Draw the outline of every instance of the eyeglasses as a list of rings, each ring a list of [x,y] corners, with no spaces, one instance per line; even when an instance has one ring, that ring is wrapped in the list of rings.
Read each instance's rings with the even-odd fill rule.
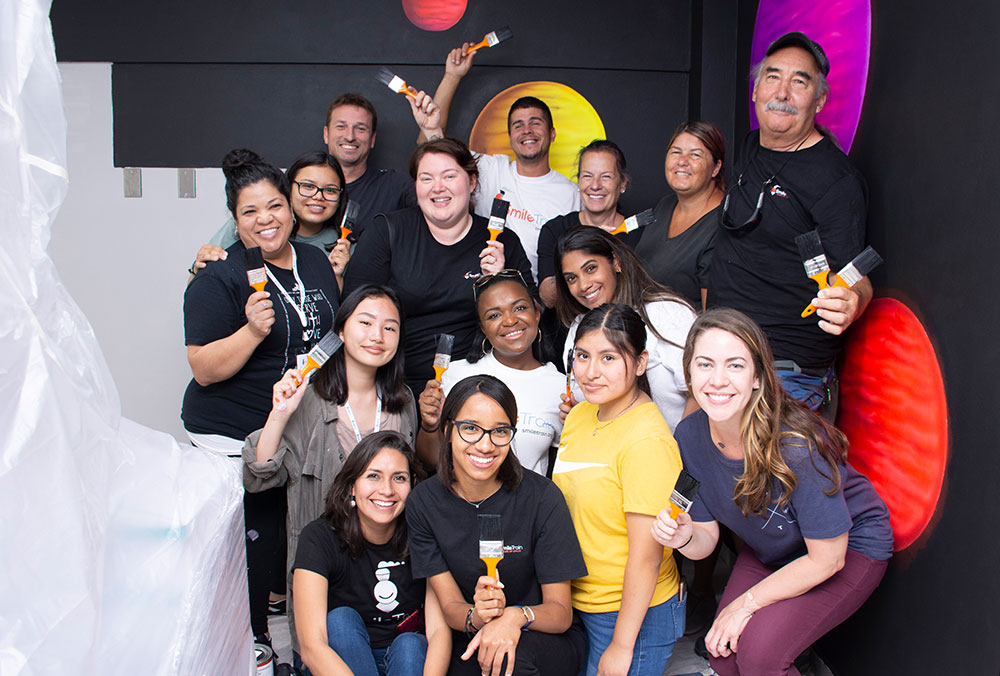
[[[730,230],[738,230],[757,225],[761,218],[763,201],[768,188],[774,182],[775,174],[763,182],[760,193],[757,199],[755,209],[749,218],[740,225],[736,225],[732,220],[728,212],[731,196],[742,184],[743,175],[741,174],[738,179],[735,187],[727,193],[724,200],[721,219],[723,226]]]
[[[506,279],[517,280],[527,289],[527,285],[520,270],[514,269],[504,269],[497,272],[480,276],[473,284],[474,299],[478,301],[478,295],[486,286],[499,279]]]
[[[488,434],[492,443],[497,446],[508,446],[512,441],[516,432],[516,428],[508,425],[496,427],[488,430],[477,424],[471,421],[461,420],[455,420],[454,424],[461,438],[466,442],[470,444],[478,443],[482,439],[484,435]]]
[[[321,192],[325,200],[333,202],[339,200],[342,188],[334,186],[320,187],[311,183],[306,182],[292,181],[296,184],[298,194],[303,197],[312,197]]]

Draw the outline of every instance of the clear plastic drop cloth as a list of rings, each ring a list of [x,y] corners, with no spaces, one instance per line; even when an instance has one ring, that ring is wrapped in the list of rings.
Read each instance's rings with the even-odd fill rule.
[[[237,466],[222,458],[178,443],[171,437],[122,418],[117,391],[88,321],[70,297],[46,253],[51,224],[67,191],[65,120],[49,20],[49,0],[0,0],[0,676],[148,674],[254,674],[247,602],[241,484]]]

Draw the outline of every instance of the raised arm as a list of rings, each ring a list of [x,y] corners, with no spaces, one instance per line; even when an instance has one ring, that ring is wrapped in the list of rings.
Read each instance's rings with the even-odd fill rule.
[[[433,99],[441,111],[439,125],[441,135],[445,135],[450,109],[454,95],[461,80],[469,71],[476,53],[466,54],[466,50],[473,44],[466,42],[460,48],[452,49],[447,56],[445,63],[445,73],[434,95]],[[430,140],[431,136],[429,136],[422,127],[417,141],[419,143]]]

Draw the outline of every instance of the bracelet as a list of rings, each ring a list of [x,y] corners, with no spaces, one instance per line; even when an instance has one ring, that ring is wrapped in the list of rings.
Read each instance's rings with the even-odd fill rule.
[[[743,608],[752,615],[751,616],[761,608],[761,606],[754,598],[752,593],[749,588],[745,593],[748,601],[756,608],[752,611],[747,608]]]
[[[526,605],[515,605],[511,607],[515,607],[520,608],[523,614],[525,621],[521,628],[522,631],[527,631],[529,627],[535,619],[535,615],[533,609]]]
[[[187,271],[192,275],[196,275],[196,271],[194,267],[194,263],[192,263],[191,267],[189,267]]]
[[[675,548],[675,550],[679,550],[687,546],[692,541],[694,532],[693,530],[687,541],[683,544]]]
[[[421,430],[427,433],[431,434],[435,433],[440,430],[440,424],[439,424],[433,428],[429,429],[424,426],[422,420],[419,425]]]
[[[466,616],[465,625],[465,633],[469,635],[473,634],[478,631],[473,622],[473,616],[475,609],[473,605],[468,611]]]

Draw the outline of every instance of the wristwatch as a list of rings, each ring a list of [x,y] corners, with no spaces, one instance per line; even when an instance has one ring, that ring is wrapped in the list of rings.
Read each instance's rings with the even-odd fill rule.
[[[514,606],[520,608],[524,616],[525,620],[525,624],[522,625],[522,631],[526,631],[535,619],[535,614],[533,610],[530,606],[520,605]]]

